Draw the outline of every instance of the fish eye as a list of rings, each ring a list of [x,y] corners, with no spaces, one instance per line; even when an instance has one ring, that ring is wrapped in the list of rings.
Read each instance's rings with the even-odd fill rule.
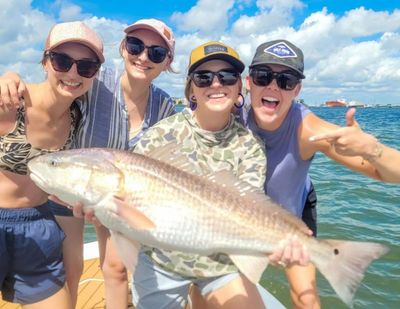
[[[51,166],[56,166],[57,164],[58,163],[54,160],[51,160],[50,163]]]

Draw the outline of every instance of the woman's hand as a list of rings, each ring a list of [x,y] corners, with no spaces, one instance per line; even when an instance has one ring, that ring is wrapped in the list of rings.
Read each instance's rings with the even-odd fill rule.
[[[370,158],[374,156],[379,156],[381,147],[377,139],[372,135],[362,131],[354,117],[356,109],[352,108],[346,112],[346,126],[330,132],[329,133],[321,134],[310,137],[310,141],[326,140],[332,145],[337,153],[346,156],[360,156],[366,159]]]
[[[309,262],[309,257],[308,252],[306,247],[300,243],[296,235],[287,235],[287,237],[281,241],[279,246],[273,253],[269,255],[270,264],[275,265],[279,265],[284,267],[288,267],[294,264],[303,266],[307,266]]]
[[[103,226],[100,222],[96,217],[93,209],[84,209],[84,205],[80,202],[78,202],[74,205],[73,206],[66,203],[62,201],[57,197],[53,195],[51,195],[47,198],[52,201],[56,203],[64,206],[71,210],[72,210],[74,217],[78,218],[82,218],[98,227]]]
[[[0,77],[0,107],[5,107],[9,109],[15,108],[19,107],[19,101],[26,89],[26,85],[20,78],[18,74],[14,72],[8,72]]]

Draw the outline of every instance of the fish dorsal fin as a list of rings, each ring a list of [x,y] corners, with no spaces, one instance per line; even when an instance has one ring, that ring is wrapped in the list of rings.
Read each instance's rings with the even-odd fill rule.
[[[268,257],[265,255],[239,255],[237,254],[233,255],[229,255],[229,256],[233,262],[242,274],[246,276],[252,283],[257,284],[261,278],[262,275],[268,265],[269,261]]]
[[[150,157],[157,160],[164,162],[186,172],[193,174],[193,163],[191,163],[182,151],[183,145],[175,142],[171,142],[156,148],[146,154],[146,156]]]

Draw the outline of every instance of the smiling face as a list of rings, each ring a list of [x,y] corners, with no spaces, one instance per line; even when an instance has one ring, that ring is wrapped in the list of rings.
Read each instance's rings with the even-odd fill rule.
[[[238,95],[241,91],[241,85],[240,74],[238,80],[234,85],[223,85],[215,75],[213,78],[212,84],[208,87],[200,88],[202,87],[197,87],[193,81],[191,82],[190,91],[189,90],[190,96],[194,97],[197,103],[196,113],[202,112],[205,113],[216,113],[221,112],[227,114],[229,114],[233,106],[238,100]],[[231,71],[235,68],[230,64],[222,60],[211,60],[202,64],[196,68],[195,72],[204,71],[219,72],[217,71],[226,70]]]
[[[170,57],[167,56],[161,63],[155,63],[150,60],[148,56],[148,50],[146,47],[144,51],[137,55],[133,55],[128,53],[125,47],[125,39],[121,48],[121,53],[125,63],[125,68],[127,73],[131,78],[143,80],[151,83],[153,79],[159,76],[162,71],[167,70],[170,64]],[[139,29],[131,32],[126,35],[128,36],[137,38],[143,42],[145,46],[159,46],[167,48],[165,41],[156,33],[152,31],[144,29]]]
[[[77,66],[75,62],[67,72],[56,71],[50,61],[49,57],[45,57],[44,66],[48,74],[47,79],[53,89],[62,96],[69,97],[74,99],[82,95],[88,91],[91,86],[96,74],[90,78],[86,78],[79,75],[77,71]],[[66,55],[75,60],[86,60],[97,61],[96,54],[91,49],[84,45],[72,42],[68,42],[58,46],[50,51]]]
[[[283,90],[279,88],[275,78],[268,86],[259,86],[255,85],[251,77],[247,76],[246,80],[248,89],[250,90],[251,103],[253,108],[256,122],[260,128],[271,131],[276,130],[281,125],[287,114],[294,99],[299,93],[301,89],[301,83],[297,84],[293,90]],[[290,70],[286,66],[274,64],[268,64],[268,67],[275,72],[281,72]]]

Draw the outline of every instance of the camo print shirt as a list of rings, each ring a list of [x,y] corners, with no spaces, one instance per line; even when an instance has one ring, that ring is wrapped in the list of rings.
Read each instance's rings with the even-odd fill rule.
[[[190,109],[185,108],[182,112],[162,120],[145,133],[133,151],[145,154],[165,144],[172,142],[182,145],[181,151],[187,154],[188,160],[193,163],[193,172],[200,175],[223,170],[231,170],[234,175],[258,188],[263,189],[266,171],[266,158],[263,144],[247,129],[231,117],[229,124],[222,131],[212,132],[201,129],[196,122]],[[166,270],[175,272],[186,277],[213,277],[239,271],[226,254],[219,253],[208,256],[145,247],[143,250],[150,256],[155,263]]]
[[[0,170],[6,170],[17,174],[26,175],[28,171],[27,165],[30,160],[36,156],[46,153],[54,152],[70,148],[73,140],[75,129],[79,116],[79,110],[75,103],[71,105],[70,111],[71,121],[70,132],[64,145],[59,149],[41,149],[35,148],[27,141],[25,121],[25,110],[24,101],[21,99],[21,106],[17,109],[16,122],[14,129],[9,133],[4,135],[0,135]]]

